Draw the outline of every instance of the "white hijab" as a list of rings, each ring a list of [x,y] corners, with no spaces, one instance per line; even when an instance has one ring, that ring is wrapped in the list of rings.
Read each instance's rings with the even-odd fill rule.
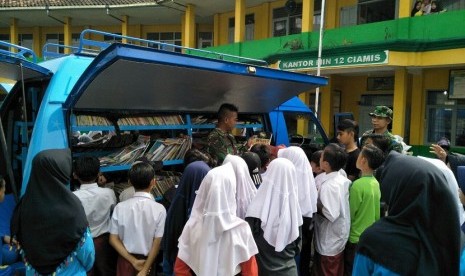
[[[298,197],[299,203],[303,217],[312,217],[313,213],[317,213],[317,200],[318,194],[315,181],[310,163],[305,153],[302,148],[294,146],[289,147],[278,150],[278,157],[286,158],[292,162],[295,166],[297,174],[298,188]]]
[[[303,223],[302,216],[296,194],[297,190],[296,172],[294,166],[291,161],[283,158],[277,158],[271,161],[263,178],[263,182],[259,188],[256,196],[249,206],[246,217],[253,217],[261,219],[261,227],[264,233],[264,238],[271,246],[275,247],[275,252],[280,252],[289,244],[297,239],[299,235],[299,228]]]
[[[257,190],[250,176],[247,164],[241,157],[234,155],[228,154],[224,160],[222,164],[231,163],[235,173],[237,183],[236,186],[236,199],[237,209],[236,213],[238,217],[244,219],[247,211],[248,206],[256,194]]]
[[[240,272],[240,264],[247,261],[258,252],[257,248],[248,223],[236,216],[236,203],[235,199],[236,185],[235,175],[231,164],[225,164],[210,170],[203,180],[197,193],[190,218],[187,222],[179,239],[179,248],[178,257],[182,260],[193,270],[196,275],[234,275]]]

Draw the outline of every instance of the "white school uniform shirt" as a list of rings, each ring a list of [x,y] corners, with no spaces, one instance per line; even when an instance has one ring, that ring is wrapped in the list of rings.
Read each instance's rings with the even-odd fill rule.
[[[334,256],[342,252],[348,239],[350,230],[349,188],[351,181],[338,172],[332,172],[323,176],[319,193],[319,200],[323,206],[322,212],[324,217],[320,214],[315,215],[315,248],[319,254],[326,256]]]
[[[73,192],[81,202],[83,206],[91,232],[93,239],[103,234],[108,233],[110,229],[111,213],[116,204],[116,197],[112,189],[98,187],[97,183],[91,184],[82,184],[79,190]]]
[[[139,254],[147,256],[152,246],[154,238],[160,238],[163,236],[166,213],[164,206],[156,202],[150,193],[142,192],[136,192],[133,197],[123,202],[118,203],[115,208],[112,217],[110,230],[110,234],[118,235],[128,252],[132,254]]]

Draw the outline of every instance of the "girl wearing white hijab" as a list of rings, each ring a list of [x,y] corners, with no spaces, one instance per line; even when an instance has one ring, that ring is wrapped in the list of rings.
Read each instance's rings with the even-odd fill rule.
[[[257,191],[255,186],[250,176],[249,170],[246,162],[241,157],[234,155],[228,154],[224,160],[223,164],[231,163],[233,167],[235,173],[236,179],[236,204],[237,206],[236,215],[240,218],[244,219],[246,214],[247,208],[248,206],[255,196]]]
[[[228,163],[213,169],[206,175],[201,184],[196,197],[191,215],[184,228],[179,240],[179,251],[175,266],[175,276],[192,275],[192,271],[199,276],[222,275],[229,276],[238,274],[245,275],[258,275],[256,261],[254,255],[259,253],[250,229],[246,222],[236,216],[236,179],[232,165]]]
[[[259,275],[297,275],[297,269],[294,257],[299,254],[301,245],[301,234],[302,216],[297,198],[297,181],[295,168],[291,161],[283,158],[277,158],[270,162],[262,183],[258,190],[257,195],[249,206],[246,217],[246,220],[250,226],[259,250],[257,257],[259,269]]]
[[[278,150],[278,157],[285,158],[289,160],[294,164],[296,171],[297,175],[298,195],[298,199],[302,214],[303,217],[313,217],[313,213],[317,213],[317,193],[315,181],[310,163],[305,153],[302,148],[294,146],[285,148]]]
[[[310,275],[311,250],[312,250],[311,246],[313,237],[313,225],[312,220],[313,214],[317,212],[317,202],[318,194],[312,168],[308,159],[308,158],[302,148],[294,146],[289,147],[278,150],[278,157],[282,157],[288,159],[295,165],[297,174],[298,194],[298,198],[303,217],[302,236],[302,246],[300,260],[300,269],[302,276],[306,276]]]

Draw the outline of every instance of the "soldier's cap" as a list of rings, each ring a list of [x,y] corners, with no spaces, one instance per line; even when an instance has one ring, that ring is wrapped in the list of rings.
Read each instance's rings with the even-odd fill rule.
[[[374,116],[379,117],[388,118],[392,120],[393,112],[389,107],[385,106],[376,106],[374,111],[368,114],[372,117]]]

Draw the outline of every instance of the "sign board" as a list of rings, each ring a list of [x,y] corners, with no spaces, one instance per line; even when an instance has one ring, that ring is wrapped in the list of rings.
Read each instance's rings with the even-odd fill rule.
[[[335,55],[327,57],[322,56],[321,63],[321,68],[336,67],[341,67],[354,66],[376,64],[384,64],[388,63],[388,50],[384,50],[386,51],[381,51],[369,53],[354,54],[340,55]],[[279,63],[279,68],[283,70],[311,69],[317,68],[318,57],[308,57],[310,58],[289,59],[281,60]]]

